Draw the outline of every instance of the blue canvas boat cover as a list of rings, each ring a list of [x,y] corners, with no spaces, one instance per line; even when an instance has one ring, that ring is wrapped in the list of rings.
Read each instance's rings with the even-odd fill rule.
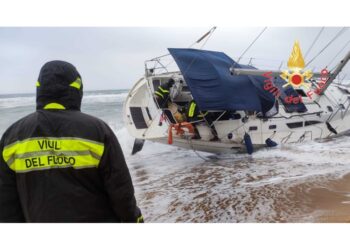
[[[243,76],[231,75],[230,71],[230,67],[241,68],[254,68],[254,67],[238,64],[228,56],[221,52],[210,51],[191,49],[181,49],[169,48],[168,50],[175,60],[179,68],[182,73],[194,99],[201,110],[241,110],[262,112],[264,113],[271,109],[275,102],[275,97],[269,92],[263,89],[265,77],[260,76]]]

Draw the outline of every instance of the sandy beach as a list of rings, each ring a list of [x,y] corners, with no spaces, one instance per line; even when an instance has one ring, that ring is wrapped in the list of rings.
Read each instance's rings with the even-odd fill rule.
[[[135,183],[137,198],[149,222],[201,222],[240,223],[253,222],[272,223],[277,222],[298,223],[321,222],[350,222],[350,169],[347,152],[350,141],[348,136],[320,143],[316,142],[304,144],[297,144],[272,150],[264,150],[254,153],[252,157],[245,155],[237,155],[222,157],[200,154],[208,159],[204,161],[191,151],[177,150],[157,144],[148,144],[139,155],[127,157]],[[155,169],[154,165],[159,164],[159,159],[166,159],[166,163],[159,165]],[[155,149],[161,150],[156,154]]]
[[[312,188],[309,193],[310,203],[310,207],[314,209],[315,211],[319,211],[320,215],[317,217],[316,222],[337,223],[350,223],[350,174],[348,174],[343,177],[337,180],[326,182],[324,186],[316,188]]]

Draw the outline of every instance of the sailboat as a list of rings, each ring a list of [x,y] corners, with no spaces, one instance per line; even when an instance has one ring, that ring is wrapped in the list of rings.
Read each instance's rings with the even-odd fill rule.
[[[325,69],[320,72],[312,72],[306,68],[299,43],[295,42],[286,70],[261,70],[251,65],[245,65],[234,60],[222,52],[188,48],[168,48],[169,55],[176,63],[179,70],[169,71],[161,61],[162,57],[158,57],[145,62],[145,75],[136,82],[129,92],[124,104],[123,115],[125,125],[128,131],[135,139],[133,154],[141,150],[145,140],[172,145],[191,150],[215,153],[228,153],[247,152],[251,154],[256,149],[291,143],[300,143],[312,140],[320,140],[343,135],[350,131],[350,88],[336,81],[339,74],[350,59],[350,50],[332,71]],[[182,112],[193,99],[202,111],[211,114],[214,118],[209,125],[205,117],[201,120],[192,123],[186,120],[186,114]],[[159,87],[171,79],[176,83],[170,88],[169,101],[167,107],[160,107],[155,98],[155,93]],[[218,140],[212,140],[212,125],[216,128]],[[194,127],[199,132],[199,138],[194,138]]]

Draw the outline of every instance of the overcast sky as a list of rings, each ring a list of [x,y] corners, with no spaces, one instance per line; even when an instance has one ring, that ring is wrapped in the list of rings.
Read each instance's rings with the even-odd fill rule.
[[[75,65],[82,76],[85,90],[110,89],[122,89],[129,88],[144,74],[144,60],[166,54],[169,47],[186,48],[211,28],[204,28],[132,28],[128,27],[104,28],[10,28],[0,27],[0,77],[1,87],[0,94],[11,93],[26,93],[35,92],[35,84],[41,66],[46,62],[52,60],[65,60]],[[251,49],[245,54],[245,58],[258,58],[252,61],[259,66],[269,65],[277,67],[281,61],[287,61],[290,54],[295,40],[299,40],[304,56],[321,28],[268,28]],[[203,49],[222,51],[236,60],[260,32],[262,27],[253,28],[249,27],[236,28],[218,27]],[[331,45],[309,68],[311,69],[315,66],[319,68],[325,67],[350,39],[350,30],[348,30]],[[306,62],[319,52],[335,35],[342,27],[325,28],[320,38],[307,57]],[[333,67],[350,48],[350,43],[331,65]],[[350,64],[343,71],[348,74],[346,78],[350,80]]]

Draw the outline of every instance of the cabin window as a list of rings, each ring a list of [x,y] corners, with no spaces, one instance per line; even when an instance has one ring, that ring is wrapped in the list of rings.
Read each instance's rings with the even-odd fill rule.
[[[156,91],[160,85],[161,83],[159,79],[156,79],[152,81],[153,85],[153,87],[154,91]]]
[[[307,97],[306,93],[301,89],[295,89],[296,92],[303,97]]]
[[[292,123],[287,123],[286,125],[290,128],[292,129],[295,128],[303,127],[303,122],[296,122]]]
[[[321,123],[320,121],[313,120],[311,121],[305,121],[305,126],[308,126],[316,124]]]
[[[294,102],[290,103],[286,102],[285,98],[286,96],[289,97],[293,96],[294,97],[298,97],[292,94],[288,94],[290,93],[294,93],[289,91],[289,93],[288,93],[284,96],[279,97],[280,100],[284,106],[285,110],[285,112],[290,113],[295,112],[302,113],[307,112],[307,109],[304,103],[300,102],[296,104],[292,103]]]
[[[276,129],[278,127],[275,125],[269,125],[269,129]]]
[[[258,127],[256,126],[251,126],[250,128],[249,126],[249,131],[254,131],[258,130]]]

